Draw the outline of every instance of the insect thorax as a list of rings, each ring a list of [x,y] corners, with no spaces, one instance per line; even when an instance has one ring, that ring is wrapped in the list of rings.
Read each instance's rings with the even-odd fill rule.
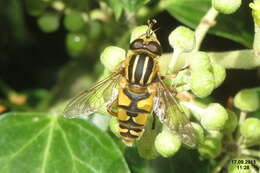
[[[146,86],[152,82],[153,82],[156,76],[157,63],[155,62],[153,57],[150,55],[144,52],[140,52],[140,53],[133,54],[129,56],[128,63],[125,70],[126,70],[126,77],[130,85],[137,84],[135,85]]]

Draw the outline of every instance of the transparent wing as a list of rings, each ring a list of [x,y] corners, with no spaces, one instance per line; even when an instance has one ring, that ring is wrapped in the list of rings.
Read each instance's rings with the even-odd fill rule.
[[[69,102],[65,108],[63,113],[66,118],[85,118],[99,109],[103,106],[105,106],[110,103],[114,101],[117,97],[118,93],[117,87],[121,74],[119,73],[112,73],[111,75],[97,83],[91,88],[87,90],[84,91],[75,97]]]
[[[161,80],[159,80],[157,88],[157,94],[155,98],[154,103],[153,109],[155,113],[163,124],[165,124],[169,129],[178,133],[181,137],[184,144],[192,148],[196,146],[196,136],[193,128],[189,120],[182,109],[175,97],[173,92],[168,85],[167,85]]]

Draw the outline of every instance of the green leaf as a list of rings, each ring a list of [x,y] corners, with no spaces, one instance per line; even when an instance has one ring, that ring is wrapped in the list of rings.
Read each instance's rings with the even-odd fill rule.
[[[123,4],[122,4],[121,0],[108,0],[109,5],[111,6],[114,12],[115,16],[117,20],[119,19],[122,13],[123,8]]]
[[[252,47],[253,35],[253,25],[250,11],[248,7],[248,4],[244,4],[236,13],[229,15],[220,14],[216,19],[216,25],[211,28],[209,32],[218,36],[230,39],[239,43],[247,47]],[[202,17],[204,16],[211,6],[211,0],[173,0],[166,8],[169,13],[183,23],[190,27],[195,28],[199,23]]]
[[[121,152],[114,142],[107,134],[85,120],[75,119],[65,119],[62,117],[48,114],[30,113],[9,113],[1,115],[0,122],[0,173],[55,173],[106,173],[111,172],[115,173],[130,172]]]
[[[151,0],[120,0],[124,6],[125,8],[126,9],[127,9],[133,12],[133,11],[137,11],[138,7],[139,8],[150,1]]]

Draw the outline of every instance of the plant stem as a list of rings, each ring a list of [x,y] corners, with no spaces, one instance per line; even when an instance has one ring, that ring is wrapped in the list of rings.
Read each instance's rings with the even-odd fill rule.
[[[230,156],[228,155],[226,155],[220,162],[213,170],[212,173],[216,173],[220,172],[224,165],[230,160]]]
[[[243,138],[244,137],[240,136],[240,129],[241,125],[244,121],[245,120],[247,115],[246,112],[242,111],[241,110],[239,118],[239,122],[238,126],[239,124],[238,129],[236,134],[236,138],[235,138],[237,142],[238,145],[240,145],[241,141],[242,143]]]
[[[247,149],[243,149],[241,152],[242,154],[255,157],[260,158],[260,151]]]
[[[255,32],[253,46],[254,51],[255,55],[256,56],[260,56],[260,29],[256,23],[255,26]],[[255,3],[258,1],[260,1],[260,0],[254,0],[254,4]]]
[[[168,73],[168,74],[172,74],[176,65],[179,55],[182,53],[179,49],[177,49],[173,51],[170,61],[168,67],[168,71],[167,69]]]
[[[244,50],[225,51],[223,52],[207,52],[207,53],[210,57],[210,58],[213,62],[222,66],[227,69],[254,69],[258,67],[260,67],[260,58],[254,55],[254,51],[251,49],[246,49]],[[188,53],[182,53],[178,58],[177,67],[175,64],[174,70],[182,68],[185,64],[185,59],[187,59],[189,55]],[[162,55],[163,59],[162,61],[168,60],[167,61],[167,63],[168,63],[172,55],[171,53],[166,53]],[[165,63],[166,65],[166,62],[164,62]]]
[[[217,12],[213,7],[211,7],[206,14],[201,20],[195,31],[196,45],[195,49],[193,50],[195,51],[199,50],[199,49],[201,45],[202,41],[204,38],[207,32],[211,26],[215,25],[215,18],[216,18],[218,14],[218,10]]]
[[[259,58],[260,54],[260,29],[255,23],[255,32],[253,46],[254,52],[256,57],[257,55]]]

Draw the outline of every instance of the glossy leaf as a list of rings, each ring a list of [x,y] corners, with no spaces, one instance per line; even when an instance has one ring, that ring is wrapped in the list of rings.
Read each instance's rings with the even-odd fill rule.
[[[130,172],[120,150],[109,136],[85,120],[75,119],[65,119],[62,117],[48,114],[30,113],[9,113],[1,115],[0,124],[0,173],[54,173],[52,172],[61,173],[106,173],[111,172],[115,173]]]
[[[211,28],[209,32],[222,37],[230,39],[239,43],[247,47],[251,47],[253,39],[253,22],[251,18],[251,13],[246,2],[238,11],[233,14],[229,15],[220,14],[216,20],[216,25]],[[173,0],[166,8],[169,13],[183,23],[190,27],[195,28],[199,23],[201,19],[206,13],[211,6],[211,0]]]

